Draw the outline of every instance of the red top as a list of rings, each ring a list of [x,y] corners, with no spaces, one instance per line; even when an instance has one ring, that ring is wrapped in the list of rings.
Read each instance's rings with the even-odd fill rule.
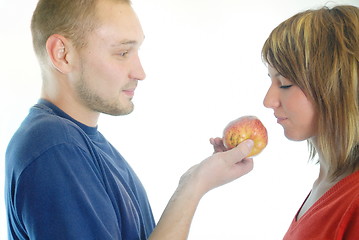
[[[283,240],[345,240],[359,240],[359,171],[357,171],[341,180],[330,189],[316,202],[311,207],[298,221],[296,220],[298,213],[297,213],[290,226]]]

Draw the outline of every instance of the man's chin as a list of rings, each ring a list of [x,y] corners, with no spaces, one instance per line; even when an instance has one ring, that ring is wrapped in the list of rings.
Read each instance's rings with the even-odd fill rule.
[[[114,116],[120,116],[127,115],[133,112],[134,110],[134,105],[132,104],[125,108],[126,107],[123,107],[114,109],[107,111],[102,112],[105,114],[106,114]]]

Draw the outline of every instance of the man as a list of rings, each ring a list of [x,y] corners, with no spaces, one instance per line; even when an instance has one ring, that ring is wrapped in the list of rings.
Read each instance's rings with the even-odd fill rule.
[[[138,82],[146,77],[138,55],[138,50],[144,39],[143,31],[129,0],[40,0],[34,13],[31,24],[34,48],[40,63],[43,81],[41,98],[31,111],[9,143],[6,155],[6,200],[8,220],[9,239],[87,239],[126,239],[186,239],[194,213],[201,198],[209,190],[229,182],[249,172],[253,166],[252,159],[245,158],[252,148],[252,141],[248,141],[227,152],[221,152],[222,147],[218,147],[217,153],[188,170],[182,177],[178,187],[168,204],[156,227],[145,191],[140,181],[129,165],[120,154],[97,130],[97,123],[100,113],[115,115],[129,114],[133,109],[132,99]],[[218,146],[219,139],[211,139],[212,143]]]

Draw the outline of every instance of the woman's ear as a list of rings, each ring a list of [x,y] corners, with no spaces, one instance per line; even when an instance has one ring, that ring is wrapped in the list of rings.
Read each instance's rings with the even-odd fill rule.
[[[68,52],[69,48],[67,39],[64,37],[58,34],[54,34],[49,37],[46,43],[46,47],[47,53],[52,64],[58,71],[62,73],[66,73],[70,70],[70,66],[67,57],[68,59]]]

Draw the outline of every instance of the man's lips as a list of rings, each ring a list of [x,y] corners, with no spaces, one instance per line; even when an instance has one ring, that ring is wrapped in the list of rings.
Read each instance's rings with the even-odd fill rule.
[[[133,97],[135,92],[135,88],[129,88],[131,89],[126,89],[122,91],[127,95],[131,97]]]

